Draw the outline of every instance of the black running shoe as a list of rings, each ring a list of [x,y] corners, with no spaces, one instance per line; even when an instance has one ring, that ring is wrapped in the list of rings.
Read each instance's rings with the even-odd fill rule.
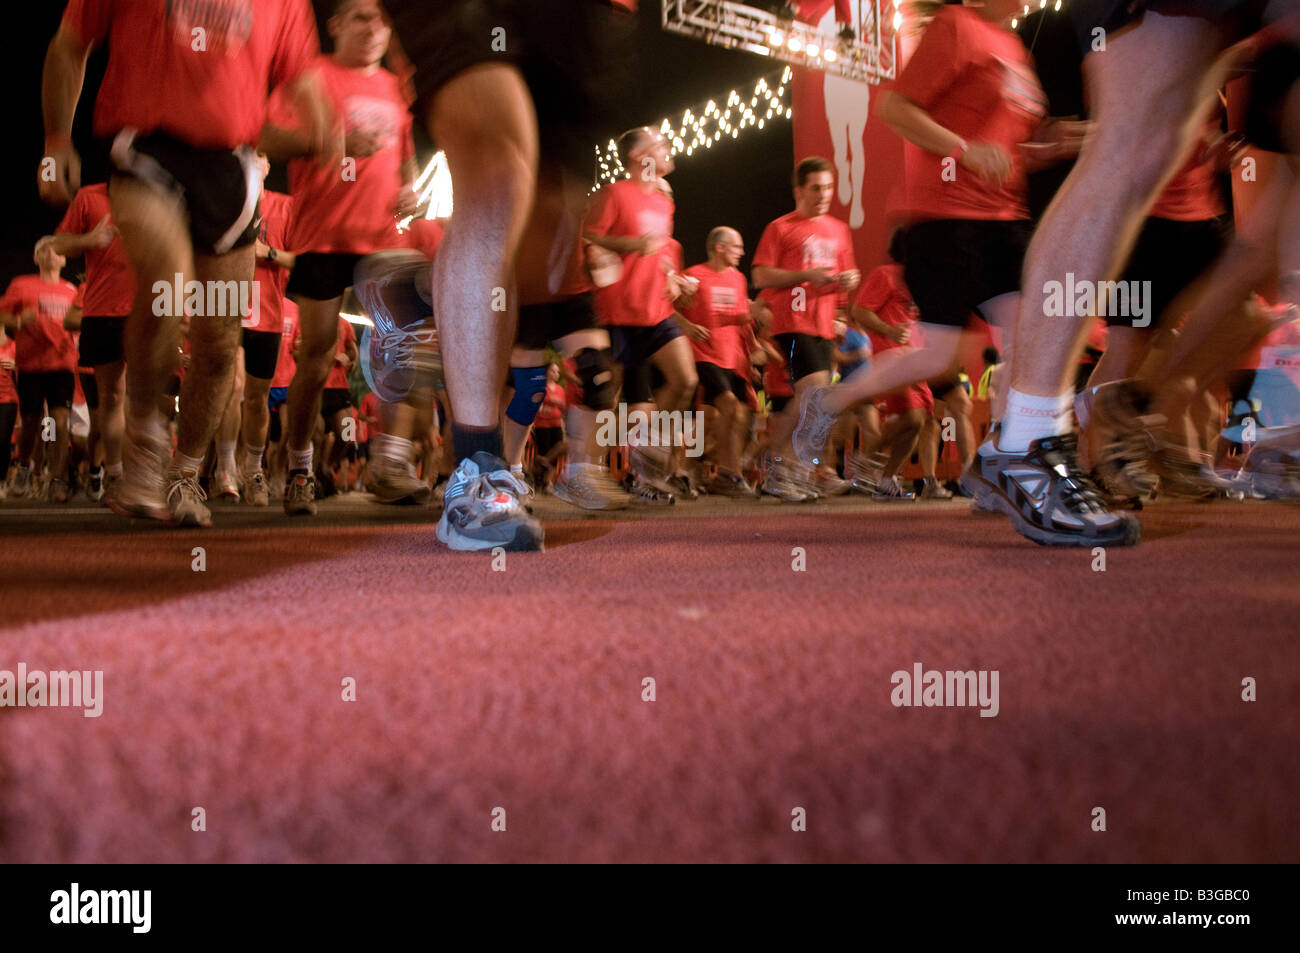
[[[1141,524],[1131,513],[1111,511],[1101,491],[1080,468],[1077,461],[1077,439],[1072,433],[1033,441],[1026,452],[1003,451],[996,448],[997,429],[984,442],[961,478],[961,485],[982,509],[999,511],[1009,516],[1017,531],[1040,545],[1092,547],[1099,545],[1135,545],[1140,538]]]

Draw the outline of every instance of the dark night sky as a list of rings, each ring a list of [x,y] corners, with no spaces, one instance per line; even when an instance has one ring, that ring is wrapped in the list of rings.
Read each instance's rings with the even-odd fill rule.
[[[685,248],[687,265],[702,259],[704,239],[710,227],[726,223],[740,229],[751,252],[765,224],[793,207],[789,183],[793,144],[789,121],[770,123],[762,130],[746,129],[736,141],[724,140],[709,150],[679,160],[678,171],[671,177],[677,200],[677,237]],[[0,247],[0,281],[34,269],[30,254],[37,238],[54,230],[62,214],[40,203],[36,190],[36,172],[42,152],[43,134],[40,100],[41,70],[47,44],[55,32],[65,4],[50,0],[22,6],[23,21],[9,21],[9,28],[24,39],[12,36],[3,67],[10,101],[6,109],[9,142],[4,152],[4,221]],[[747,92],[758,78],[780,68],[776,64],[752,55],[714,49],[702,43],[663,32],[659,25],[659,3],[645,0],[639,25],[639,80],[625,92],[626,118],[622,128],[678,117],[682,108],[725,95],[732,87]],[[88,153],[93,102],[106,53],[102,50],[92,57],[74,128],[74,138],[87,164],[82,182],[102,181],[106,170],[95,166]],[[416,139],[421,160],[430,154],[427,138]],[[272,187],[285,188],[281,170],[272,171]],[[64,273],[75,279],[82,264],[74,259]]]

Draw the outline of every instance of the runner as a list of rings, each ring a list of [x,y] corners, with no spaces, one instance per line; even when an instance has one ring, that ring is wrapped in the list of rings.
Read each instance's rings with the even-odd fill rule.
[[[49,477],[47,492],[52,502],[65,503],[71,498],[67,469],[69,439],[69,418],[75,390],[76,346],[72,335],[62,324],[78,290],[59,276],[67,261],[54,250],[53,238],[46,237],[38,243],[33,257],[40,273],[13,278],[0,302],[0,321],[14,336],[18,395],[21,420],[20,463],[12,489],[13,498],[25,497],[42,474],[34,471],[33,463],[38,437],[47,445],[44,458]]]
[[[116,170],[108,187],[113,218],[137,275],[137,294],[124,330],[127,402],[123,449],[124,474],[108,501],[116,512],[202,526],[212,523],[197,479],[231,386],[241,315],[228,296],[229,283],[248,291],[253,281],[257,186],[253,148],[264,123],[268,88],[286,84],[305,120],[310,151],[324,155],[334,151],[328,135],[333,120],[319,95],[311,67],[318,43],[308,0],[263,0],[245,18],[215,4],[175,4],[162,0],[71,0],[47,55],[44,70],[45,151],[57,174],[38,176],[40,193],[45,200],[66,205],[79,185],[80,161],[70,135],[89,53],[103,44],[110,50],[95,112],[94,134],[110,150]],[[191,328],[192,362],[184,381],[178,443],[172,466],[164,478],[169,443],[159,404],[175,365],[180,315],[165,306],[182,297],[183,287],[160,299],[154,285],[173,286],[179,276],[225,292]],[[143,69],[140,49],[152,51]],[[154,307],[172,315],[161,321]]]

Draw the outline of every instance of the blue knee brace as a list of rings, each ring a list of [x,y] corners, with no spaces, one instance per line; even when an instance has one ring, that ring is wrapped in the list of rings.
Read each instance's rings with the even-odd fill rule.
[[[506,417],[524,427],[530,426],[536,418],[545,395],[547,384],[547,369],[544,365],[539,367],[511,368],[514,393],[506,411]]]

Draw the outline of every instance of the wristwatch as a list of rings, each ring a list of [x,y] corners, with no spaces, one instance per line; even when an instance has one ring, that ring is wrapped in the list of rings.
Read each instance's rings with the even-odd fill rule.
[[[278,254],[274,247],[268,246],[267,257],[268,262],[274,262],[277,260]]]

